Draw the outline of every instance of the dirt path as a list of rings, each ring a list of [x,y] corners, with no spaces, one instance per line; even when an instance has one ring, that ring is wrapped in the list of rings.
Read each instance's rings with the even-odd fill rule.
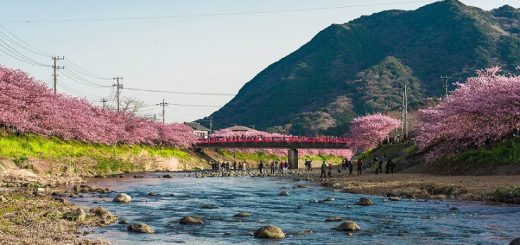
[[[320,179],[317,171],[311,174],[305,173],[299,175],[300,177],[311,178],[315,181],[320,182],[324,185],[347,192],[355,193],[379,195],[392,195],[413,198],[422,198],[471,200],[494,201],[508,203],[520,204],[520,175],[508,176],[446,176],[415,174],[369,174],[349,176],[343,173],[333,173],[332,178]]]

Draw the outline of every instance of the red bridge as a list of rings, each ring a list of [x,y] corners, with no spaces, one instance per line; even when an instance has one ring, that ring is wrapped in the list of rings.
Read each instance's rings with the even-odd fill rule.
[[[350,143],[350,139],[345,137],[316,137],[294,136],[264,137],[260,136],[246,137],[237,136],[233,137],[211,137],[207,139],[199,139],[197,146],[200,148],[272,148],[295,149],[342,149],[349,148]]]
[[[235,136],[231,137],[211,137],[207,139],[199,139],[196,147],[200,148],[277,148],[288,149],[288,162],[291,169],[298,169],[298,149],[344,149],[349,148],[351,142],[349,138],[343,137],[316,137],[294,136],[283,136],[273,137],[253,136],[249,137],[245,136]]]

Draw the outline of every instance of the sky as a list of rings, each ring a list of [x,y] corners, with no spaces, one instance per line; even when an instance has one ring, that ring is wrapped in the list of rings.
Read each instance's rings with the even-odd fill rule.
[[[58,78],[58,92],[84,98],[99,106],[103,98],[113,98],[112,77],[123,77],[122,97],[138,98],[147,105],[140,113],[161,116],[161,108],[157,105],[164,99],[168,104],[165,118],[167,122],[182,122],[191,121],[207,116],[232,99],[242,86],[266,67],[301,47],[320,31],[333,23],[344,23],[362,16],[390,9],[412,10],[435,1],[420,0],[265,0],[106,0],[72,1],[68,0],[1,0],[0,5],[2,12],[0,19],[3,34],[10,32],[33,48],[16,46],[15,38],[8,39],[0,35],[0,45],[8,45],[28,58],[23,63],[0,51],[0,65],[23,70],[52,87],[52,68],[44,65],[52,65],[51,55],[64,56],[65,60],[57,63],[66,66]],[[520,0],[462,0],[466,4],[489,10],[507,4],[519,9]],[[204,95],[147,92],[131,90],[131,88],[179,92],[200,93]]]

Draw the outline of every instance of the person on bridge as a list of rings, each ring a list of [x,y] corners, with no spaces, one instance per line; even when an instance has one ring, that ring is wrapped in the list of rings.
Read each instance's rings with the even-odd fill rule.
[[[260,174],[263,174],[264,162],[263,161],[259,161],[261,162],[259,163],[258,168],[260,172]]]
[[[361,175],[362,173],[362,169],[363,163],[361,159],[358,159],[357,162],[357,169],[358,175]]]
[[[321,173],[320,178],[322,178],[326,177],[326,175],[327,165],[325,161],[324,160],[321,166]]]
[[[353,167],[354,169],[352,161],[350,160],[348,161],[349,175],[351,176],[353,172]]]
[[[277,165],[275,161],[272,161],[270,166],[271,170],[271,174],[275,174],[276,165]]]

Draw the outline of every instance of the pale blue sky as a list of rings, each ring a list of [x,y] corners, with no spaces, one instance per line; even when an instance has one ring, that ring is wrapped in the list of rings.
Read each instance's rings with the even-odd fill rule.
[[[235,94],[243,85],[264,68],[302,46],[321,30],[333,23],[344,23],[361,16],[389,9],[415,9],[432,1],[394,0],[261,0],[91,0],[87,1],[57,0],[50,1],[32,0],[1,0],[0,5],[2,12],[0,24],[33,46],[55,55],[64,56],[87,70],[106,77],[123,76],[126,87],[195,92],[224,93]],[[158,104],[164,97],[168,102],[182,104],[225,105],[233,96],[204,96],[163,94],[123,90],[123,96],[137,97],[149,104]],[[108,97],[112,89],[88,87],[62,76],[59,80],[61,92],[88,99],[98,104],[102,97]],[[167,108],[167,122],[191,121],[208,115],[218,108],[202,108],[171,106]],[[23,69],[38,79],[51,84],[51,68],[24,64],[0,53],[0,64],[10,67]],[[520,0],[463,0],[465,4],[476,6],[488,10],[507,4],[520,8]],[[85,19],[139,17],[149,16],[180,16],[173,18],[104,21],[64,21],[22,22],[28,20]],[[42,63],[51,64],[51,59],[16,48],[27,56]],[[96,80],[86,77],[91,81],[111,86],[111,81]],[[149,107],[147,112],[159,114],[160,108]],[[244,14],[214,15],[222,13],[250,13]],[[273,11],[315,9],[306,11]],[[257,13],[264,11],[271,13]]]

